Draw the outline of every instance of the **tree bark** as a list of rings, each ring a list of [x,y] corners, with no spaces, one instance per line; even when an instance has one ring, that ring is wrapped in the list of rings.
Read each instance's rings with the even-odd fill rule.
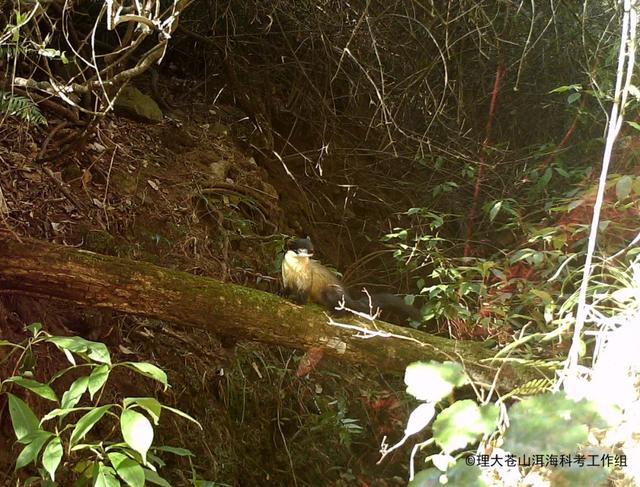
[[[373,365],[389,371],[400,372],[411,362],[419,360],[451,360],[463,363],[473,378],[481,383],[491,383],[499,367],[488,364],[493,354],[480,343],[452,340],[380,322],[357,324],[365,329],[391,333],[395,337],[375,336],[361,339],[354,330],[328,324],[327,315],[317,306],[298,306],[272,294],[143,262],[101,255],[32,239],[23,239],[20,243],[8,233],[0,232],[0,292],[51,298],[90,307],[108,309],[135,315],[151,317],[186,326],[202,328],[215,333],[243,339],[304,349],[321,348],[325,354],[337,356],[349,361]],[[542,376],[527,368],[513,364],[502,366],[498,382],[503,390]],[[349,316],[348,322],[356,323],[355,318]]]

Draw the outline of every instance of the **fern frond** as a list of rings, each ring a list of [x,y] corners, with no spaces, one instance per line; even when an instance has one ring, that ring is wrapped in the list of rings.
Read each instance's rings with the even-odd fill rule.
[[[10,116],[14,116],[34,125],[47,125],[47,121],[46,119],[38,107],[28,98],[21,96],[14,95],[10,93],[0,90],[0,114],[5,113]]]

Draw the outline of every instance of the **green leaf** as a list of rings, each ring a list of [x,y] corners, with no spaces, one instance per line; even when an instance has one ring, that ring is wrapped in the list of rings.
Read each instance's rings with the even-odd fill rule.
[[[142,457],[144,465],[146,463],[146,458],[147,452],[153,441],[154,434],[152,425],[146,417],[140,413],[130,409],[125,409],[122,413],[120,418],[121,430],[125,441],[131,448],[139,453]]]
[[[433,428],[434,439],[445,453],[450,453],[466,446],[478,440],[480,436],[495,429],[499,411],[497,405],[491,404],[480,407],[472,400],[461,400],[442,411],[434,421]]]
[[[572,104],[574,103],[581,98],[581,93],[577,92],[578,93],[571,93],[567,98],[567,100],[568,104]]]
[[[630,121],[626,121],[627,124],[636,130],[640,131],[640,124],[636,122]]]
[[[407,486],[408,487],[436,487],[441,485],[439,481],[440,477],[442,476],[442,472],[435,468],[430,468],[418,472]]]
[[[13,376],[5,380],[8,382],[12,382],[26,389],[30,390],[41,397],[53,401],[58,401],[56,394],[50,386],[31,379],[28,379],[21,376]]]
[[[504,434],[504,449],[523,455],[552,453],[558,451],[575,451],[577,445],[586,442],[588,434],[589,427],[603,428],[607,425],[601,418],[595,405],[585,400],[577,402],[567,398],[564,393],[545,393],[526,399],[511,407],[509,411],[510,426]]]
[[[124,407],[127,408],[132,405],[137,405],[141,407],[147,411],[151,417],[155,425],[157,425],[160,418],[162,407],[161,403],[156,399],[152,397],[141,397],[139,398],[125,398],[123,402]]]
[[[110,354],[105,344],[98,342],[93,342],[77,336],[71,337],[50,337],[46,339],[61,350],[87,355],[92,360],[99,363],[111,364]]]
[[[162,446],[155,448],[155,450],[160,451],[168,452],[179,456],[194,456],[192,452],[190,450],[182,448],[168,446],[164,445],[166,446]]]
[[[86,391],[88,386],[88,382],[89,378],[86,376],[82,376],[74,381],[70,387],[63,395],[61,403],[61,409],[66,409],[73,408],[79,401],[81,397]]]
[[[21,399],[11,393],[7,393],[9,404],[9,410],[14,431],[18,441],[20,441],[29,434],[40,430],[38,419],[28,405]]]
[[[114,468],[117,474],[131,487],[144,487],[145,483],[145,476],[143,468],[134,460],[121,453],[116,452],[112,452],[107,454],[111,464]]]
[[[104,405],[91,410],[85,414],[77,423],[71,434],[69,442],[69,446],[72,447],[86,435],[91,429],[106,413],[113,405]]]
[[[439,401],[451,393],[455,387],[459,387],[467,383],[468,380],[462,368],[459,364],[452,362],[439,363],[434,361],[429,362],[415,362],[406,367],[404,382],[407,384],[407,392],[419,400],[435,403]]]
[[[55,473],[61,461],[63,454],[63,447],[59,437],[55,437],[48,444],[43,454],[42,461],[43,466],[49,474],[52,480],[55,481]]]
[[[69,408],[67,409],[57,408],[52,410],[44,416],[42,418],[40,421],[40,426],[46,421],[53,419],[57,417],[64,417],[70,413],[76,411],[85,409],[87,408]]]
[[[582,90],[582,85],[580,84],[574,84],[570,85],[566,85],[560,86],[554,89],[549,92],[550,94],[555,93],[564,93],[564,92],[572,90],[577,91]]]
[[[97,467],[97,472],[94,471],[94,478],[93,487],[119,487],[122,485],[115,476],[113,469],[107,466],[100,462]]]
[[[164,405],[162,405],[162,408],[170,411],[175,414],[184,418],[192,422],[198,426],[202,431],[204,429],[203,428],[201,424],[195,419],[188,414],[178,409],[174,408]]]
[[[18,456],[16,461],[15,470],[22,468],[37,459],[37,457],[44,444],[53,434],[49,432],[40,430],[32,433],[29,437],[30,441],[24,448]]]
[[[493,221],[499,212],[501,207],[502,207],[503,202],[501,201],[497,201],[492,207],[489,214],[490,218],[490,221]]]
[[[93,400],[95,393],[99,391],[105,383],[109,377],[110,369],[109,365],[103,364],[93,369],[88,379],[88,387],[90,395],[90,399]]]
[[[129,365],[142,374],[155,380],[163,384],[165,391],[169,386],[166,373],[158,367],[152,364],[144,362],[126,362],[125,365]]]
[[[539,298],[545,304],[552,303],[553,301],[552,297],[551,296],[548,292],[542,290],[532,289],[531,288],[530,292]]]
[[[158,485],[162,487],[172,487],[171,484],[161,477],[155,472],[151,470],[147,469],[143,469],[145,475],[145,479],[149,482]]]
[[[34,336],[42,329],[42,324],[38,322],[35,322],[25,327],[26,330],[31,332]]]
[[[619,202],[627,198],[631,193],[632,186],[633,182],[633,178],[628,175],[620,177],[616,183],[616,195]]]

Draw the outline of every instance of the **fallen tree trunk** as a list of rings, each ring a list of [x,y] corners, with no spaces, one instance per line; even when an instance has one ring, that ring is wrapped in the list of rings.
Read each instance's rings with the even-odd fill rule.
[[[0,291],[55,299],[95,308],[104,308],[135,315],[151,317],[187,326],[202,328],[218,334],[244,339],[305,349],[320,347],[324,353],[341,357],[349,361],[374,365],[384,370],[403,371],[407,364],[417,360],[452,360],[464,363],[473,378],[487,384],[492,382],[498,367],[489,364],[492,353],[477,342],[458,341],[434,336],[421,332],[384,323],[362,324],[360,328],[383,332],[367,338],[358,337],[354,330],[327,324],[326,314],[316,306],[298,306],[272,294],[142,262],[102,255],[31,239],[19,242],[11,235],[0,231]],[[540,376],[529,369],[518,365],[504,365],[501,371],[499,382],[503,388],[510,388]]]

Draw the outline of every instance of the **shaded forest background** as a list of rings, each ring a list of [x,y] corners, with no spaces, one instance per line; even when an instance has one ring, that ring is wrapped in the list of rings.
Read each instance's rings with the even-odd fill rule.
[[[1,132],[0,213],[3,227],[19,235],[36,237],[101,253],[147,261],[274,292],[278,291],[278,254],[287,235],[311,235],[323,261],[340,270],[347,285],[403,293],[444,336],[482,340],[496,351],[527,333],[552,334],[569,312],[583,256],[598,164],[615,77],[620,18],[616,2],[379,1],[204,1],[138,4],[53,1],[37,8],[8,1],[0,7]],[[3,295],[0,312],[3,338],[20,340],[25,322],[41,321],[53,332],[106,341],[113,353],[153,361],[168,369],[173,388],[164,398],[202,421],[205,433],[175,423],[159,433],[163,441],[188,444],[196,457],[171,459],[171,481],[185,486],[192,471],[226,485],[404,485],[407,450],[400,450],[375,467],[384,435],[399,437],[412,403],[398,377],[326,360],[304,378],[294,374],[304,352],[235,343],[200,331],[185,332],[164,323],[64,306],[43,299]],[[605,209],[609,230],[600,244],[603,250],[615,249],[635,235],[638,212],[629,198],[637,193],[635,125],[623,127]],[[132,85],[153,99],[161,115],[133,114],[113,99]],[[534,340],[518,352],[523,360],[555,362],[567,349],[559,339],[550,346]],[[112,396],[154,394],[123,370]],[[2,470],[9,473],[16,446],[6,445]],[[50,376],[64,361],[56,356],[39,373]],[[637,98],[626,107],[631,121],[635,120]],[[53,357],[55,352],[43,346],[42,357]],[[5,439],[11,435],[4,418]]]

